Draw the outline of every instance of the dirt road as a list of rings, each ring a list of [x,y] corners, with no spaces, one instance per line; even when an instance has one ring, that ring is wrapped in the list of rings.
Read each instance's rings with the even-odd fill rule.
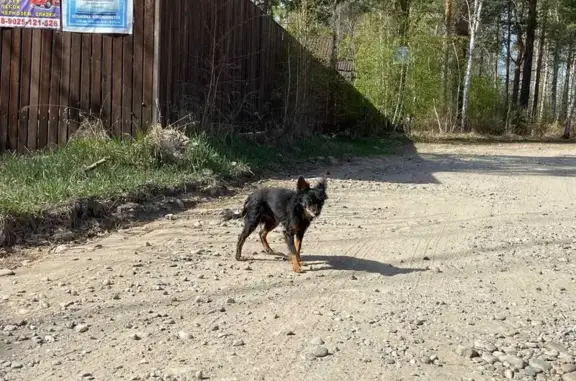
[[[486,146],[417,145],[417,151],[389,157],[357,160],[330,168],[329,200],[321,217],[310,229],[303,244],[306,274],[292,274],[289,263],[263,253],[255,233],[243,251],[252,260],[243,263],[232,260],[240,222],[221,224],[217,215],[223,207],[239,208],[246,193],[137,228],[124,230],[80,246],[58,246],[38,260],[16,269],[15,275],[0,276],[0,380],[17,380],[301,380],[432,380],[436,381],[524,379],[576,381],[576,335],[575,194],[576,155],[572,145],[510,144]],[[272,248],[286,250],[279,231],[269,235]],[[266,182],[292,186],[294,180]],[[328,168],[307,174],[313,178]]]

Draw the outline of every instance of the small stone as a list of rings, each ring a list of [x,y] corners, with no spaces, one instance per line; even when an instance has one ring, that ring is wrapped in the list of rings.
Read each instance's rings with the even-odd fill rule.
[[[324,342],[322,338],[318,337],[315,337],[308,343],[312,346],[319,346],[324,345],[325,342]]]
[[[237,339],[239,340],[235,340],[232,345],[235,347],[244,346],[245,344],[243,340],[241,339]]]
[[[228,304],[232,304],[236,303],[235,299],[231,297],[227,299],[226,302]]]
[[[533,358],[529,360],[529,365],[536,370],[540,370],[546,372],[552,369],[552,365],[546,361],[537,358]]]
[[[201,380],[205,379],[205,375],[203,374],[202,370],[200,370],[195,373],[195,377],[197,380]]]
[[[7,276],[11,276],[15,275],[15,272],[9,269],[0,269],[0,277]]]
[[[357,280],[358,279],[355,275],[351,275],[350,279],[353,280]]]
[[[514,377],[514,372],[510,369],[506,369],[504,372],[504,377],[507,379],[513,379]]]
[[[426,364],[430,364],[434,361],[430,358],[432,357],[425,356],[421,359],[421,363],[425,364],[428,365]]]
[[[474,342],[474,345],[475,349],[487,352],[492,353],[498,350],[498,349],[493,343],[485,341],[479,340],[478,340]]]
[[[493,364],[499,360],[493,355],[485,352],[485,353],[482,354],[481,358],[486,362],[489,364]]]
[[[130,338],[134,340],[141,340],[142,337],[137,333],[134,333],[130,335]]]
[[[509,363],[511,366],[517,369],[523,369],[526,365],[525,361],[522,359],[516,356],[512,355],[506,355],[499,358],[500,361]]]
[[[24,365],[18,362],[12,362],[10,366],[13,369],[21,369],[23,366]]]
[[[570,363],[568,364],[562,364],[560,368],[561,369],[563,373],[569,373],[576,372],[576,364],[572,364]]]
[[[544,351],[544,359],[551,361],[555,360],[559,355],[560,354],[558,351],[554,350],[547,350],[549,351]]]
[[[568,351],[564,345],[560,343],[552,342],[550,343],[548,343],[547,346],[550,350],[554,350],[560,353],[568,353]]]
[[[6,325],[5,327],[4,325],[3,331],[6,332],[12,332],[16,330],[17,328],[17,326],[15,325]]]
[[[193,337],[190,333],[182,331],[181,330],[178,334],[178,337],[183,340],[189,340],[193,338]]]
[[[323,346],[317,346],[313,348],[312,348],[309,353],[312,356],[316,358],[320,358],[325,357],[329,354],[329,352],[327,348]]]
[[[88,325],[84,324],[78,324],[75,328],[76,331],[80,333],[84,333],[84,332],[88,331]]]
[[[471,348],[462,346],[461,345],[456,348],[455,352],[460,356],[471,359],[472,358],[478,357],[479,355],[477,351]]]
[[[531,377],[535,377],[539,372],[538,372],[534,369],[531,367],[529,366],[523,369],[523,373],[527,376]]]
[[[72,321],[68,321],[65,323],[65,327],[69,329],[73,329],[76,325],[76,323]]]

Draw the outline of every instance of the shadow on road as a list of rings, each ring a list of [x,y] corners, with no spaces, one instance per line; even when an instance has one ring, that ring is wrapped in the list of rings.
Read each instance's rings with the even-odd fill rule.
[[[466,154],[453,153],[418,153],[414,145],[407,145],[403,151],[394,155],[351,160],[351,162],[329,168],[329,178],[350,180],[395,183],[402,184],[439,184],[436,174],[441,173],[471,173],[501,176],[533,176],[566,177],[576,176],[576,156],[556,156],[550,157],[534,156]],[[306,174],[311,177],[319,177],[326,173],[326,168],[310,171]]]
[[[414,272],[421,272],[427,270],[420,268],[404,268],[396,267],[392,265],[372,260],[348,256],[311,255],[303,255],[302,258],[306,264],[313,265],[315,266],[311,269],[306,267],[306,271],[310,271],[337,270],[363,272],[383,275],[384,276],[392,276],[404,274],[408,274]]]

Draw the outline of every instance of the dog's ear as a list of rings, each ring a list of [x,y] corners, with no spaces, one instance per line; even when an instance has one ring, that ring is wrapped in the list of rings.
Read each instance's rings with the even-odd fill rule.
[[[305,180],[303,176],[300,176],[297,181],[297,189],[302,191],[309,190],[310,188],[310,184]]]
[[[322,190],[326,190],[327,186],[327,179],[324,175],[319,181],[315,187],[316,188]]]

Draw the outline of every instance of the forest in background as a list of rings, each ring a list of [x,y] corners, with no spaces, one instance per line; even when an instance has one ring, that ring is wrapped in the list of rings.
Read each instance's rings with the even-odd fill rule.
[[[474,132],[482,134],[512,134],[541,136],[557,134],[569,139],[572,135],[571,121],[576,102],[576,2],[572,0],[252,0],[314,53],[320,39],[329,41],[328,64],[336,68],[343,62],[351,64],[354,69],[353,84],[392,124],[428,132]]]

